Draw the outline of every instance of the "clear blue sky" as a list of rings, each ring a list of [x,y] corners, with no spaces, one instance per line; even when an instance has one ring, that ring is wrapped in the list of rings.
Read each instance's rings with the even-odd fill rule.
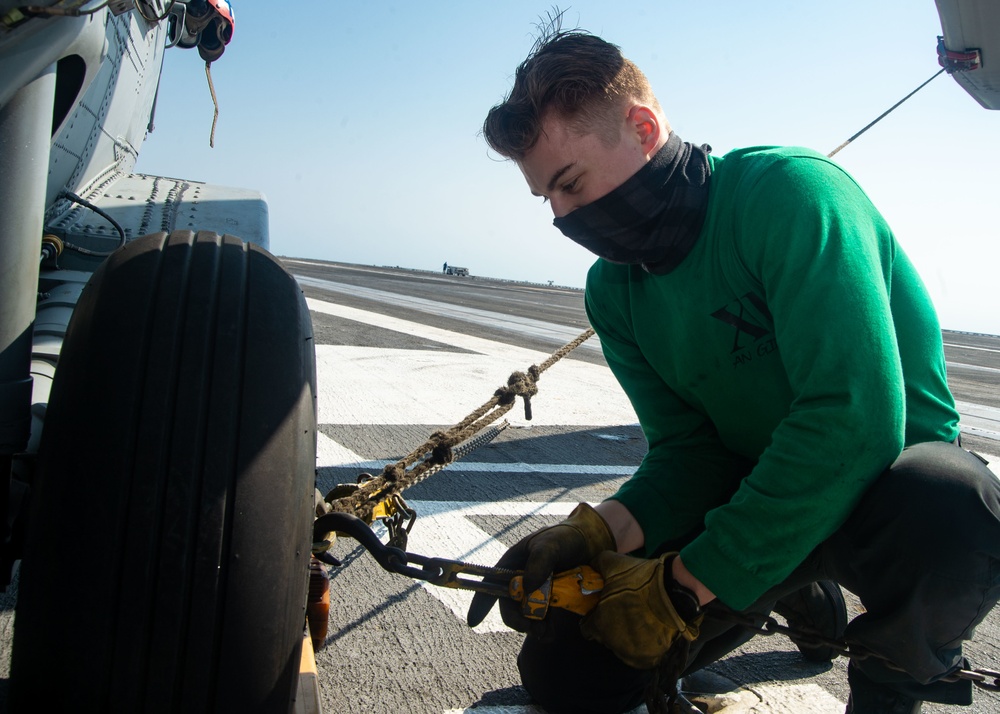
[[[138,171],[261,190],[270,202],[271,250],[278,255],[438,270],[443,262],[469,267],[473,274],[582,287],[592,256],[552,228],[549,208],[530,195],[516,167],[491,155],[479,133],[484,114],[508,92],[514,69],[532,45],[535,22],[552,7],[545,2],[343,2],[277,3],[235,0],[235,39],[212,70],[221,109],[214,150],[207,145],[213,110],[201,60],[195,51],[167,50],[154,130],[139,157]],[[685,140],[710,144],[716,154],[748,145],[796,144],[828,152],[937,71],[936,36],[942,32],[933,0],[845,0],[834,4],[785,0],[691,2],[670,1],[632,5],[582,0],[565,6],[567,21],[613,41],[646,72],[675,131]],[[945,328],[1000,334],[1000,213],[1000,112],[984,110],[944,74],[836,156],[881,208],[932,292]]]

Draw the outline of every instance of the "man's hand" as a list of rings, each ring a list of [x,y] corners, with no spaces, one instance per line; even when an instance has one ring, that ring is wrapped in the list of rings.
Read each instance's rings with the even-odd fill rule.
[[[523,539],[507,551],[496,564],[497,567],[524,571],[524,588],[526,593],[534,592],[555,572],[559,572],[590,563],[600,552],[616,550],[615,540],[608,525],[600,515],[586,503],[580,503],[567,519],[553,526],[541,529]],[[540,635],[544,632],[544,622],[530,621],[521,615],[521,603],[505,598],[500,605],[501,616],[507,626],[522,632],[532,631]],[[476,627],[485,617],[498,598],[478,592],[474,597],[467,616],[468,626]]]
[[[609,648],[624,662],[633,668],[648,669],[655,667],[680,637],[692,641],[697,638],[702,617],[697,597],[691,591],[676,583],[670,573],[670,563],[677,553],[669,553],[653,560],[643,559],[604,551],[590,564],[604,576],[604,585],[598,604],[581,622],[581,631],[585,638],[597,641]]]

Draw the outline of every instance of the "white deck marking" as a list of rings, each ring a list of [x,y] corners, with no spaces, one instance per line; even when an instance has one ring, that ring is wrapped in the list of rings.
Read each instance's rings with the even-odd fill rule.
[[[541,707],[537,707],[532,704],[525,706],[503,707],[473,707],[470,709],[446,709],[443,714],[549,714]],[[641,710],[645,714],[646,708],[644,705]],[[639,712],[630,712],[627,714],[639,714]]]
[[[455,462],[447,468],[453,472],[482,473],[550,474],[590,476],[631,476],[639,465],[595,465],[573,464],[546,464],[472,462],[464,461]],[[356,470],[360,472],[376,473],[382,471],[385,466],[396,461],[371,460],[365,461],[334,463],[329,465]],[[320,462],[320,466],[327,465]]]
[[[378,469],[382,468],[386,462],[377,462],[363,461],[362,457],[320,432],[317,435],[317,467],[332,467],[341,466],[353,468],[358,468],[363,471],[370,470],[362,465],[364,464],[383,463]]]
[[[576,338],[582,330],[572,327],[531,318],[416,297],[402,292],[398,293],[303,276],[294,275],[299,284],[415,309],[429,314],[511,331],[520,334],[566,343]],[[581,349],[600,351],[600,340],[595,336],[582,345]]]
[[[308,299],[309,309],[470,350],[475,354],[450,353],[428,350],[398,350],[382,348],[316,345],[320,424],[404,424],[429,425],[454,424],[490,399],[496,387],[505,384],[510,373],[544,361],[548,354],[325,302]],[[571,360],[562,360],[540,376],[538,396],[532,400],[534,420],[524,421],[522,405],[518,404],[505,417],[516,426],[606,426],[636,424],[636,418],[628,399],[607,367]],[[337,384],[324,387],[326,379],[351,386],[353,394],[364,395],[364,399],[347,399]],[[441,399],[444,385],[447,398]]]
[[[966,345],[945,342],[942,344],[946,347],[950,347],[958,349],[976,350],[994,353],[1000,352],[1000,349],[986,347]]]
[[[961,429],[963,433],[967,433],[995,440],[1000,440],[1000,409],[983,405],[961,401],[956,401],[956,407],[961,415]]]
[[[541,707],[536,707],[533,703],[526,706],[504,707],[474,707],[470,709],[446,709],[443,714],[549,714]],[[644,705],[640,711],[645,714],[646,708]],[[639,714],[638,710],[637,712],[630,712],[627,714]]]
[[[817,684],[808,684],[776,684],[758,685],[747,688],[760,698],[760,703],[751,708],[742,710],[726,708],[719,710],[720,714],[744,714],[804,714],[842,714],[846,705]]]
[[[984,366],[961,363],[949,361],[945,363],[947,368],[959,368],[988,373],[1000,373],[1000,369]]]
[[[722,695],[713,696],[708,699],[709,711],[715,714],[843,714],[845,704],[816,684],[786,684],[782,683],[751,686]],[[532,705],[516,706],[497,706],[447,710],[442,714],[545,714],[545,709]],[[627,714],[647,714],[648,710],[644,704]]]

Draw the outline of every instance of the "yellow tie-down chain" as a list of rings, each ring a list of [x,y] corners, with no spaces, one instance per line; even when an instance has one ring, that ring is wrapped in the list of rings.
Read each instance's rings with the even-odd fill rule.
[[[551,606],[582,615],[587,614],[597,605],[604,583],[601,574],[588,566],[581,566],[552,575],[535,591],[527,594],[524,589],[523,571],[485,566],[442,558],[430,557],[408,552],[394,546],[383,544],[366,522],[351,514],[340,512],[331,512],[319,517],[314,524],[314,541],[313,554],[322,561],[331,562],[327,553],[330,544],[329,533],[339,533],[354,538],[371,553],[378,563],[386,570],[443,587],[469,590],[512,599],[521,603],[523,616],[527,619],[543,620]]]

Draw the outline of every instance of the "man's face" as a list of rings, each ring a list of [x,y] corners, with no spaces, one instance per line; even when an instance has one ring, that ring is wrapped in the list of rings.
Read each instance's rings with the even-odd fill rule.
[[[632,122],[622,117],[619,142],[611,148],[595,133],[580,134],[578,129],[571,128],[565,120],[550,116],[542,122],[542,132],[535,146],[517,163],[522,172],[533,195],[540,196],[548,201],[556,218],[563,217],[574,210],[608,194],[636,173],[649,159],[641,134],[633,129]]]

